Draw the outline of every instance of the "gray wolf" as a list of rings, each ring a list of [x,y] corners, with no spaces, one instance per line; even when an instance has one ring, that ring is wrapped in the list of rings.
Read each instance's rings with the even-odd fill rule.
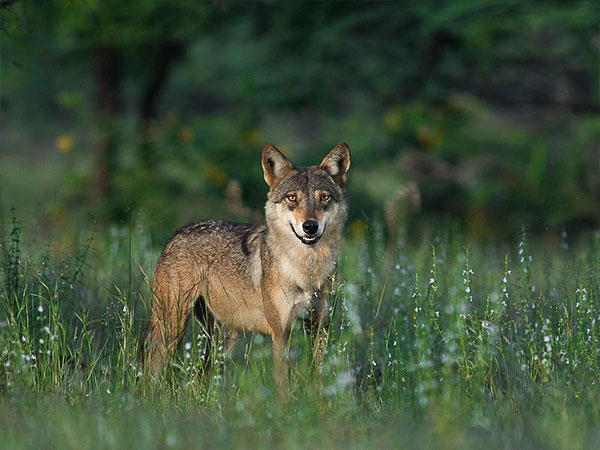
[[[178,230],[168,242],[158,261],[153,280],[153,300],[145,347],[146,369],[154,375],[163,367],[166,357],[182,339],[188,319],[194,313],[210,332],[215,319],[223,330],[226,348],[232,348],[240,329],[267,334],[272,338],[275,380],[280,394],[285,397],[289,394],[289,379],[286,349],[293,323],[303,309],[307,312],[313,345],[313,359],[317,368],[321,366],[329,318],[326,293],[329,289],[340,245],[347,208],[344,189],[351,158],[348,145],[342,142],[332,149],[318,166],[296,167],[273,145],[265,145],[262,154],[262,166],[269,191],[265,208],[266,224],[262,226],[217,220],[211,220],[190,224]]]

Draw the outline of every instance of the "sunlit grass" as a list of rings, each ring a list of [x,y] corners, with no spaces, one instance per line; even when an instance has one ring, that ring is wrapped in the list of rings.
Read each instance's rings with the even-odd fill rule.
[[[197,323],[192,323],[178,353],[160,379],[152,381],[143,376],[137,350],[150,299],[150,279],[159,249],[152,248],[142,229],[114,229],[78,239],[82,243],[66,256],[31,244],[16,220],[3,240],[0,300],[0,438],[9,448],[196,448],[201,447],[392,448],[592,448],[600,435],[598,375],[600,371],[600,235],[587,235],[570,241],[565,234],[549,242],[532,242],[524,232],[508,245],[484,245],[457,234],[442,234],[431,241],[410,246],[404,239],[392,246],[381,240],[347,242],[340,257],[336,289],[331,294],[331,326],[322,375],[311,368],[309,341],[300,325],[294,328],[289,356],[293,359],[291,403],[280,404],[272,379],[270,338],[247,334],[230,360],[224,358],[220,342],[208,350],[205,333]]]

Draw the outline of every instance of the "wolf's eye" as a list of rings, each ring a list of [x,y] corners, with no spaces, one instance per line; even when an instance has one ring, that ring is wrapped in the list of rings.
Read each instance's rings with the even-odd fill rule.
[[[297,201],[297,197],[296,194],[290,194],[286,195],[286,200],[291,203],[295,203]]]
[[[320,201],[324,203],[328,202],[329,201],[331,197],[330,194],[323,192],[320,195]]]

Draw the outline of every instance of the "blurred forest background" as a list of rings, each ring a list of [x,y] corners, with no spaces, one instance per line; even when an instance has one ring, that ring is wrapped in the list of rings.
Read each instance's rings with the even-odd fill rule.
[[[391,238],[405,230],[422,230],[435,223],[451,224],[485,240],[503,239],[525,225],[531,232],[598,229],[600,213],[600,2],[456,1],[382,2],[257,2],[109,0],[0,1],[1,21],[0,214],[6,223],[14,205],[18,219],[67,244],[72,229],[131,223],[140,224],[161,244],[175,228],[189,221],[212,217],[260,222],[267,189],[262,177],[259,154],[264,144],[273,142],[297,164],[316,164],[338,141],[348,142],[354,156],[348,186],[350,201],[349,234],[360,238],[376,224]]]

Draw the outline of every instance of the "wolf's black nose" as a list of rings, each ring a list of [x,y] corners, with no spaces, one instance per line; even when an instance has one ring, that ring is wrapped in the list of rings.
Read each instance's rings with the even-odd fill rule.
[[[307,235],[314,235],[318,231],[319,225],[317,221],[313,220],[306,220],[302,225],[302,227],[304,231]]]

